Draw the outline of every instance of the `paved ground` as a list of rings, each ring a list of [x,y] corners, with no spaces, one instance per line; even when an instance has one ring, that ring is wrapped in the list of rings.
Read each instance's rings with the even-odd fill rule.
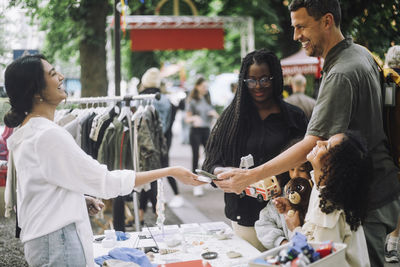
[[[0,266],[19,266],[17,267],[24,266],[28,266],[24,259],[23,248],[20,240],[15,238],[15,218],[6,219],[2,216],[0,216]]]
[[[224,196],[222,191],[209,185],[203,186],[204,192],[204,196],[197,197],[193,195],[193,187],[185,185],[179,182],[178,183],[179,190],[181,196],[185,199],[184,206],[179,208],[172,208],[172,210],[179,218],[184,223],[216,221],[223,221],[229,224],[230,222],[224,215]],[[189,145],[181,145],[179,138],[174,138],[170,153],[170,162],[171,166],[179,165],[191,169],[191,150]],[[172,190],[167,180],[165,180],[164,184],[167,200],[172,198],[173,196]]]

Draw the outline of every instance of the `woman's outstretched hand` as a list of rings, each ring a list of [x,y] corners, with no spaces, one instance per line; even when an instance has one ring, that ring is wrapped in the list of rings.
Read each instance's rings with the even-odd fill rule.
[[[251,184],[251,178],[252,178],[249,173],[249,170],[245,169],[234,168],[225,172],[218,174],[218,179],[221,179],[221,181],[214,181],[215,184],[224,191],[228,193],[233,193],[240,194],[247,186]]]
[[[187,169],[183,167],[171,167],[172,170],[170,175],[182,182],[189,185],[195,186],[204,184],[205,183],[197,180],[198,176]]]

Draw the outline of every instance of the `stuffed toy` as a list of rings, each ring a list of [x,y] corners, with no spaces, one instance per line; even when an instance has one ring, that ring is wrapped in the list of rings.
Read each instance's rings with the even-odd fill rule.
[[[312,188],[312,181],[309,179],[298,177],[297,178],[293,178],[289,180],[285,187],[284,191],[285,193],[285,197],[289,200],[291,208],[288,213],[288,217],[289,216],[293,215],[295,211],[298,211],[301,225],[303,225],[309,202],[311,192]]]

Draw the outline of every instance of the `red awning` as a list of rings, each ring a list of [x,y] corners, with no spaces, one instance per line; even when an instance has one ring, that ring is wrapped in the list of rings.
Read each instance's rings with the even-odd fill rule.
[[[130,36],[132,43],[130,48],[134,51],[171,50],[185,49],[185,50],[208,49],[216,50],[219,49],[224,49],[224,24],[222,19],[218,18],[214,18],[190,16],[183,17],[153,16],[132,16],[127,18],[127,28],[130,32]]]
[[[292,76],[298,74],[298,73],[303,74],[314,74],[318,79],[320,76],[320,72],[322,68],[323,61],[321,58],[311,57],[307,55],[304,49],[301,50],[294,54],[288,57],[281,60],[282,71],[284,76]]]
[[[188,28],[180,29],[130,29],[131,47],[131,51],[141,51],[164,50],[174,50],[183,49],[187,50],[206,49],[214,49],[212,50],[224,49],[224,32],[223,28],[194,28],[190,29]]]

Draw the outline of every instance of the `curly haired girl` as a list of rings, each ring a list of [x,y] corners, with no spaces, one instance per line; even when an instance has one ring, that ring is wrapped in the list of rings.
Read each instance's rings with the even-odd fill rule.
[[[307,160],[312,164],[314,170],[312,174],[314,184],[304,225],[300,227],[298,212],[284,215],[288,228],[292,232],[299,231],[305,234],[309,241],[333,241],[347,244],[346,255],[346,260],[350,266],[370,266],[364,233],[361,225],[366,217],[368,205],[368,192],[370,187],[372,163],[364,140],[355,132],[338,133],[325,141],[318,141],[317,144],[307,156]],[[287,212],[287,208],[282,208],[282,202],[278,201],[277,206],[278,210]]]

